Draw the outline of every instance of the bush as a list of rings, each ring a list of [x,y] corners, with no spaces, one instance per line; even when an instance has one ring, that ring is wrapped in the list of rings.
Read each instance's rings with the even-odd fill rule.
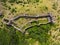
[[[56,3],[53,3],[52,7],[55,11],[57,9],[58,5],[57,1]]]
[[[0,1],[6,3],[7,0],[2,0]]]

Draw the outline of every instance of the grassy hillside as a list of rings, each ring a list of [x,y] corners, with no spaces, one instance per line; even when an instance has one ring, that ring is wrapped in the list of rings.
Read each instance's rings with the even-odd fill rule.
[[[2,16],[0,16],[0,45],[60,45],[60,3],[59,5],[60,1],[58,0],[0,0],[0,13],[2,13]],[[35,15],[39,15],[40,13],[40,15],[44,14],[42,15],[46,14],[49,13],[53,14],[51,16],[53,17],[54,23],[55,24],[38,25],[40,26],[37,25],[30,28],[25,29],[27,30],[26,33],[27,34],[23,34],[17,30],[13,27],[11,26],[7,26],[7,25],[3,23],[3,19],[6,18],[6,19],[10,19],[14,17],[22,14]],[[22,28],[24,28],[27,26],[27,27],[30,26],[30,22],[29,24],[28,22],[32,20],[37,20],[35,19],[29,19],[21,18],[18,20],[14,22],[16,23],[18,27],[22,27],[24,24],[25,27]],[[39,19],[38,18],[40,24],[41,23],[46,23],[44,22],[48,20],[42,19],[43,20]],[[31,24],[33,25],[37,24],[37,22],[32,22]],[[26,24],[27,22],[27,25]]]

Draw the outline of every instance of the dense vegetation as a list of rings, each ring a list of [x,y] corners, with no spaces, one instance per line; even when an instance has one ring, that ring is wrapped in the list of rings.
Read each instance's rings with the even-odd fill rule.
[[[39,41],[41,45],[49,45],[49,41],[48,43],[50,36],[49,34],[48,36],[48,31],[51,29],[52,25],[50,24],[44,24],[46,25],[41,25],[37,26],[37,25],[30,28],[28,28],[26,29],[29,34],[27,35],[28,34],[23,34],[12,27],[10,25],[10,27],[6,25],[3,25],[4,27],[0,29],[0,45],[26,45],[33,44],[33,42],[38,41]],[[28,40],[31,38],[31,40],[29,42]],[[47,28],[48,28],[48,29],[47,30]],[[34,40],[36,41],[33,41]],[[32,41],[32,42],[31,43],[31,41]]]
[[[30,28],[28,28],[26,29],[29,34],[28,35],[27,39],[30,38],[32,38],[32,40],[35,39],[35,40],[40,42],[41,45],[49,45],[49,41],[50,35],[48,35],[48,33],[50,30],[52,26],[51,24],[42,24],[38,26],[37,25]],[[48,29],[47,30],[47,28],[48,28]]]

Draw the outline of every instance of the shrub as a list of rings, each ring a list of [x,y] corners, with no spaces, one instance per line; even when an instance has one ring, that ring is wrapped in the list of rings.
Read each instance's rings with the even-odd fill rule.
[[[29,34],[27,35],[29,35],[28,38],[31,38],[37,40],[41,43],[41,45],[47,44],[47,43],[49,39],[50,35],[48,35],[48,31],[51,29],[51,25],[50,24],[46,24],[44,25],[42,24],[38,26],[34,26],[30,28],[25,29],[27,30]]]
[[[57,3],[53,3],[52,7],[55,11],[57,9],[58,3],[56,2]]]

